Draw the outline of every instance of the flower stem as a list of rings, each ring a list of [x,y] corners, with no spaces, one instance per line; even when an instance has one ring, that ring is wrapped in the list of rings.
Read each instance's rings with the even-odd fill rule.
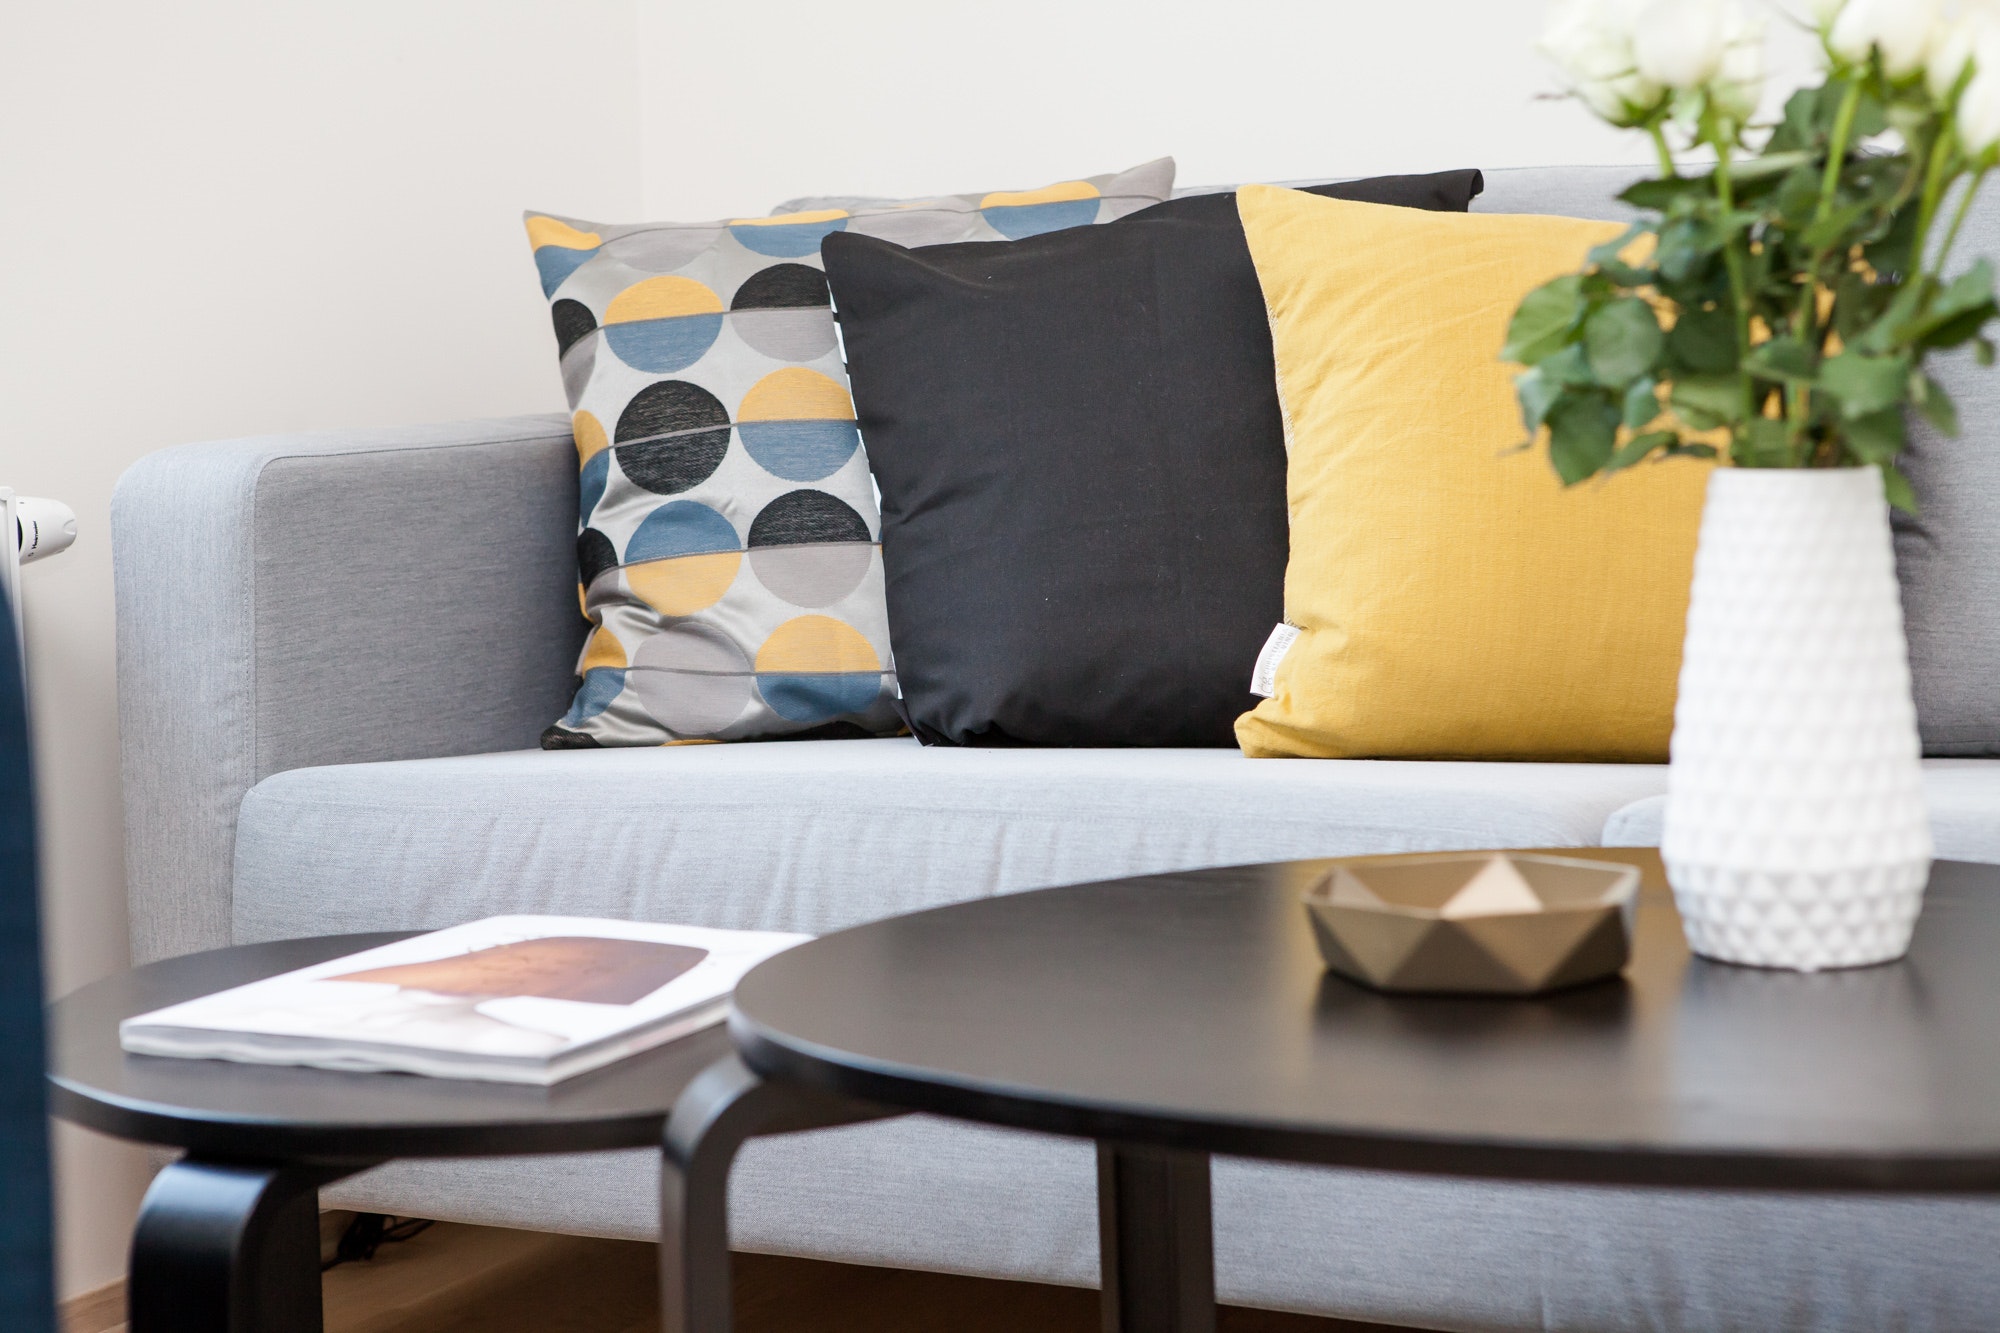
[[[1664,123],[1656,119],[1648,126],[1658,157],[1659,165],[1664,178],[1676,178],[1679,173],[1664,131]]]
[[[1911,266],[1917,274],[1924,270],[1926,243],[1949,178],[1947,168],[1956,151],[1955,128],[1951,120],[1946,120],[1930,147],[1930,159],[1927,165],[1916,230],[1911,256]]]
[[[1857,78],[1851,78],[1843,95],[1832,132],[1827,163],[1823,172],[1819,197],[1814,222],[1824,221],[1831,211],[1849,145],[1862,91],[1861,81]]]
[[[1991,166],[1982,166],[1974,174],[1960,202],[1940,248],[1936,269],[1940,277],[1972,204],[1989,172]]]
[[[1814,218],[1815,225],[1825,220],[1833,209],[1863,89],[1860,79],[1849,77],[1832,130]],[[1794,323],[1794,335],[1802,344],[1815,349],[1819,348],[1818,321],[1819,271],[1830,251],[1818,250],[1813,253],[1802,285]],[[1790,444],[1795,453],[1802,456],[1810,423],[1810,389],[1807,385],[1792,384],[1786,390]]]
[[[1723,249],[1723,257],[1728,276],[1734,313],[1738,348],[1738,371],[1743,429],[1747,430],[1754,413],[1751,376],[1741,363],[1750,353],[1750,311],[1742,261],[1733,225],[1734,199],[1730,144],[1727,137],[1718,132],[1712,136],[1719,157],[1714,175],[1717,194],[1729,233]]]

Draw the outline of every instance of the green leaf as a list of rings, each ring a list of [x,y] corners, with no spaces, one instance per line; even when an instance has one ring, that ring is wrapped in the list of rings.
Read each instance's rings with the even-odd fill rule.
[[[1909,363],[1906,357],[1873,356],[1864,353],[1848,351],[1827,360],[1821,367],[1816,383],[1823,390],[1840,400],[1844,416],[1851,420],[1901,404],[1907,393]]]
[[[1859,145],[1868,139],[1885,131],[1888,127],[1887,110],[1881,98],[1872,91],[1865,90],[1859,100],[1852,126],[1850,145]],[[1823,107],[1829,134],[1837,111],[1837,102],[1829,99]]]
[[[1845,343],[1852,347],[1857,346],[1868,330],[1879,321],[1895,293],[1885,284],[1873,284],[1860,274],[1850,272],[1842,274],[1834,284],[1836,299],[1833,315],[1833,326]]]
[[[1628,428],[1635,431],[1642,430],[1659,416],[1662,410],[1656,380],[1650,376],[1645,376],[1632,383],[1622,399],[1621,412],[1622,423]]]
[[[1880,273],[1901,274],[1909,272],[1917,238],[1918,208],[1903,208],[1894,213],[1890,225],[1882,236],[1864,245],[1864,254],[1870,265]]]
[[[1735,370],[1738,354],[1735,326],[1732,316],[1723,309],[1709,310],[1688,309],[1683,311],[1667,336],[1667,349],[1679,364],[1696,373],[1707,374],[1724,373]]]
[[[1605,386],[1621,390],[1653,367],[1664,341],[1652,308],[1644,299],[1625,298],[1600,306],[1589,315],[1584,325],[1584,344],[1593,373]]]
[[[1571,343],[1541,361],[1537,367],[1554,385],[1593,386],[1596,382],[1581,344]]]
[[[1859,221],[1873,210],[1876,204],[1871,200],[1862,200],[1838,206],[1809,225],[1801,235],[1801,242],[1811,251],[1823,251],[1833,249]]]
[[[1894,288],[1888,283],[1873,284],[1878,295],[1894,291],[1878,317],[1863,331],[1850,341],[1848,350],[1873,354],[1887,354],[1907,338],[1919,319],[1925,303],[1931,295],[1929,280],[1916,280]]]
[[[1649,229],[1642,223],[1633,223],[1617,237],[1593,247],[1587,254],[1588,263],[1599,266],[1616,261],[1620,252],[1638,236]]]
[[[1996,357],[1994,344],[1988,339],[1982,336],[1976,339],[1974,345],[1976,362],[1983,367],[1990,367],[1994,365]]]
[[[1787,336],[1770,340],[1754,349],[1744,360],[1744,368],[1765,379],[1787,382],[1810,382],[1814,377],[1815,366],[1813,351],[1796,338]]]
[[[1757,467],[1781,467],[1790,465],[1794,461],[1791,442],[1786,422],[1761,417],[1747,423],[1737,444],[1738,461]]]
[[[1676,412],[1697,429],[1711,429],[1734,423],[1740,418],[1742,410],[1742,387],[1738,376],[1732,374],[1685,376],[1674,382],[1670,401]]]
[[[1562,392],[1562,385],[1546,374],[1543,367],[1536,366],[1515,377],[1514,384],[1524,426],[1531,437],[1541,426],[1549,408]]]
[[[1548,282],[1528,293],[1513,316],[1500,357],[1504,361],[1532,365],[1558,350],[1572,335],[1583,315],[1582,274],[1569,274]]]
[[[1641,180],[1623,191],[1618,198],[1639,208],[1665,211],[1676,202],[1689,197],[1707,198],[1713,194],[1712,175],[1700,174]]]
[[[1955,405],[1949,395],[1936,380],[1928,376],[1918,376],[1913,388],[1921,391],[1913,394],[1921,412],[1940,433],[1948,437],[1956,437],[1959,433],[1959,422]]]
[[[1683,282],[1694,276],[1718,251],[1719,243],[1706,227],[1692,219],[1676,219],[1665,224],[1659,231],[1660,240],[1655,262],[1663,277],[1672,282]]]
[[[1664,451],[1668,456],[1687,457],[1712,460],[1719,456],[1718,451],[1714,446],[1703,443],[1683,443],[1668,446]]]
[[[1619,471],[1636,464],[1655,451],[1676,444],[1679,437],[1672,431],[1655,431],[1634,436],[1614,452],[1602,470],[1607,473]]]
[[[1602,393],[1570,393],[1565,395],[1549,413],[1550,457],[1557,473],[1566,486],[1576,484],[1603,469],[1613,454],[1619,417],[1618,408]]]
[[[1777,189],[1775,201],[1779,212],[1789,219],[1796,219],[1802,223],[1808,222],[1816,210],[1820,191],[1820,174],[1809,162],[1788,173]]]
[[[1979,336],[1987,322],[2000,313],[2000,307],[1989,301],[1985,306],[1961,313],[1949,320],[1930,328],[1915,340],[1918,346],[1927,349],[1947,349],[1956,347]]]
[[[1789,172],[1800,166],[1813,163],[1816,155],[1802,150],[1766,152],[1758,157],[1733,164],[1731,171],[1732,180],[1738,187],[1754,184]]]
[[[1914,516],[1919,510],[1913,488],[1907,478],[1891,463],[1877,464],[1881,469],[1886,497],[1891,507]]]
[[[1900,408],[1889,408],[1845,422],[1841,429],[1842,438],[1850,453],[1861,462],[1880,464],[1890,462],[1902,451],[1905,441],[1905,418]]]
[[[1767,144],[1767,148],[1773,150],[1802,149],[1814,142],[1817,104],[1821,94],[1819,88],[1802,88],[1793,94],[1785,104],[1783,119]]]
[[[1933,318],[1946,318],[1991,303],[1995,296],[1995,271],[1991,261],[1983,256],[1969,269],[1944,287],[1931,311]]]
[[[1912,339],[1927,347],[1955,347],[1979,335],[1987,320],[2000,312],[1995,303],[1993,265],[1982,257],[1973,267],[1946,286],[1910,331]]]

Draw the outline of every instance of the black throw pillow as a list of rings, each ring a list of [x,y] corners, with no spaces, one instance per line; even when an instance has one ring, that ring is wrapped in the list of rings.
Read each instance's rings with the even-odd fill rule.
[[[888,619],[906,722],[925,743],[1105,746],[1233,746],[1258,650],[1282,614],[1288,539],[1284,441],[1271,343],[1260,289],[1231,192],[1166,201],[1109,224],[1051,232],[1022,240],[911,247],[838,231],[822,242],[864,445],[880,492]],[[1483,184],[1477,170],[1312,186],[1313,194],[1441,211],[1464,211]]]

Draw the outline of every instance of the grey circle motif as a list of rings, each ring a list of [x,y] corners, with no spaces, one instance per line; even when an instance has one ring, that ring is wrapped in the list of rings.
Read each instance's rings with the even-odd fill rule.
[[[662,226],[642,229],[609,239],[601,246],[601,253],[637,270],[654,273],[667,273],[680,269],[714,245],[724,229],[713,226]]]
[[[866,520],[852,507],[826,492],[805,488],[784,494],[766,505],[752,522],[748,540],[751,567],[758,580],[773,594],[794,605],[813,608],[828,606],[850,594],[868,573],[875,552]]]
[[[671,625],[642,642],[633,655],[627,677],[627,688],[662,726],[681,737],[710,736],[736,720],[750,700],[753,680],[749,663],[738,648],[718,632],[701,624],[685,622]]]

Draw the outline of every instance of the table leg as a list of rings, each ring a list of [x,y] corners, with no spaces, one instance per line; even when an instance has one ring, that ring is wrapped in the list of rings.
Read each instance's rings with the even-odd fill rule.
[[[244,1164],[182,1159],[159,1173],[145,1197],[133,1238],[128,1286],[129,1333],[319,1333],[322,1328],[317,1196],[320,1187],[369,1165]]]
[[[1098,1178],[1102,1328],[1105,1333],[1214,1333],[1215,1319],[1209,1155],[1202,1153],[1102,1142],[1098,1146]]]
[[[741,1145],[751,1137],[864,1122],[906,1114],[810,1089],[761,1079],[733,1055],[709,1067],[682,1092],[665,1128],[662,1179],[661,1267],[664,1333],[730,1333],[733,1321],[727,1218],[727,1188],[730,1169]]]

